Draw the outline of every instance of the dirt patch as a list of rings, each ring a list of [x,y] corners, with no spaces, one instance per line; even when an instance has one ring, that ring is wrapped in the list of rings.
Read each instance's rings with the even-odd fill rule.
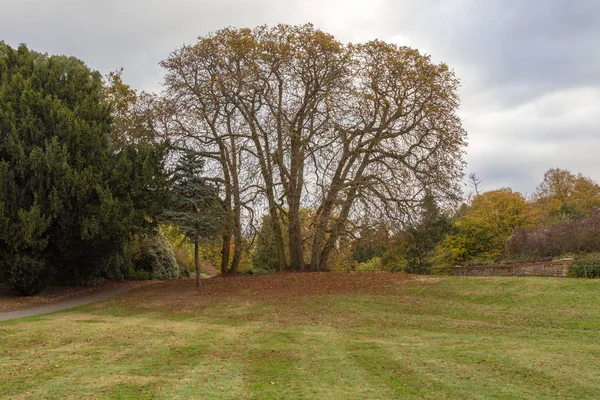
[[[156,281],[128,281],[124,282],[108,282],[101,285],[91,287],[83,286],[59,286],[46,288],[40,293],[34,296],[23,296],[1,284],[0,285],[0,312],[5,312],[52,304],[77,297],[81,297],[107,291],[130,287],[135,288],[156,284]]]

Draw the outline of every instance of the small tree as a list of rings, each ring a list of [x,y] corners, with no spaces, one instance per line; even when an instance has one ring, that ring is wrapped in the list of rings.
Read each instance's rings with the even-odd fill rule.
[[[424,198],[419,222],[410,227],[407,231],[411,239],[406,253],[408,272],[429,274],[431,272],[432,262],[431,258],[433,251],[437,245],[449,231],[451,227],[451,223],[448,217],[442,213],[432,193],[428,191]]]
[[[440,209],[433,194],[429,191],[427,191],[421,204],[421,208],[418,220],[408,226],[401,232],[396,237],[382,257],[382,262],[385,269],[396,271],[402,271],[410,273],[427,274],[431,273],[433,262],[434,249],[442,240],[449,231],[451,227],[451,221]]]
[[[211,238],[217,235],[220,229],[224,215],[224,211],[217,194],[217,188],[209,183],[202,176],[204,161],[198,153],[188,149],[180,157],[173,173],[172,185],[173,201],[162,217],[168,222],[178,226],[183,234],[194,244],[194,260],[196,272],[196,287],[200,287],[199,243],[201,239]]]

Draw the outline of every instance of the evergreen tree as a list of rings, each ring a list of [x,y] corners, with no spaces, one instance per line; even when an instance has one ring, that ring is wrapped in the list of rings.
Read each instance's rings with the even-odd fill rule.
[[[450,219],[442,213],[436,201],[434,196],[431,192],[427,192],[421,203],[421,209],[417,221],[398,234],[395,240],[382,257],[382,263],[385,268],[394,271],[401,271],[409,273],[426,274],[430,274],[433,263],[433,252],[436,247],[450,230],[452,226]]]
[[[430,274],[432,265],[431,255],[436,246],[444,237],[449,231],[451,227],[451,221],[441,211],[432,193],[427,191],[422,203],[419,221],[414,225],[407,229],[410,240],[406,250],[407,272],[426,274]]]
[[[368,261],[375,257],[381,257],[385,252],[389,243],[389,229],[385,224],[379,223],[381,224],[367,225],[361,228],[359,232],[359,238],[354,241],[351,246],[352,255],[353,259],[359,263],[363,263]]]
[[[200,286],[199,245],[201,240],[216,237],[220,230],[224,216],[224,210],[218,197],[217,188],[202,177],[204,162],[199,154],[191,150],[187,150],[180,157],[173,173],[172,184],[173,197],[169,208],[163,215],[163,219],[178,227],[194,245],[194,258],[196,273],[196,287]]]
[[[27,295],[37,292],[52,279],[63,281],[80,281],[99,278],[124,279],[127,269],[123,251],[132,233],[145,227],[160,210],[167,191],[167,183],[163,171],[164,148],[155,146],[127,146],[116,152],[112,144],[113,127],[110,104],[104,98],[100,73],[89,70],[84,63],[72,57],[44,55],[31,51],[24,45],[15,50],[1,43],[0,53],[0,278]]]

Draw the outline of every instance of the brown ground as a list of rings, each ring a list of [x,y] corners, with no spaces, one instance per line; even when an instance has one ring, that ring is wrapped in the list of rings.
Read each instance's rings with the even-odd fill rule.
[[[197,298],[203,298],[206,306],[212,302],[217,302],[224,298],[241,298],[258,300],[268,298],[274,301],[287,301],[305,295],[325,295],[339,293],[361,292],[366,293],[380,293],[396,289],[400,283],[421,278],[410,275],[386,273],[292,273],[286,272],[261,276],[240,275],[223,277],[218,276],[203,280],[200,290],[195,289],[195,279],[170,281],[146,281],[112,282],[93,287],[49,287],[36,296],[22,296],[0,285],[0,312],[11,311],[55,303],[74,298],[125,287],[142,288],[129,294],[127,302],[131,302],[131,296],[138,297],[143,302],[158,302],[173,309],[182,311],[192,304],[197,304]]]
[[[0,285],[0,312],[13,311],[55,303],[73,298],[126,287],[140,287],[157,283],[152,281],[127,281],[125,282],[108,282],[101,285],[91,287],[87,286],[63,286],[49,287],[45,289],[40,293],[34,296],[22,296],[17,292],[13,291],[1,284]]]
[[[284,272],[260,276],[239,275],[233,276],[218,276],[202,280],[201,289],[195,289],[195,280],[182,280],[163,282],[156,286],[135,291],[128,296],[137,297],[144,301],[155,301],[171,307],[185,309],[187,305],[201,303],[219,302],[224,298],[234,298],[259,300],[264,299],[291,299],[308,295],[323,295],[354,292],[373,293],[381,293],[398,288],[398,284],[420,278],[413,275],[386,273],[347,273]]]
[[[398,283],[414,279],[413,275],[386,273],[326,273],[306,272],[302,273],[288,272],[258,276],[218,276],[202,281],[203,286],[200,294],[210,296],[246,296],[250,294],[254,297],[271,296],[280,294],[291,295],[321,295],[361,291],[373,293],[393,287]],[[173,292],[174,286],[178,286],[182,290],[189,289],[189,284],[185,281],[174,281],[163,287],[166,291]]]
[[[274,321],[278,323],[293,325],[305,323],[315,324],[326,323],[344,327],[353,323],[352,302],[348,303],[349,310],[339,313],[331,310],[330,295],[361,293],[370,296],[377,296],[403,291],[407,282],[426,285],[441,278],[390,273],[292,273],[281,273],[259,276],[244,275],[223,277],[219,276],[203,280],[200,289],[195,289],[195,280],[180,280],[163,282],[151,287],[145,287],[91,306],[92,309],[115,308],[134,313],[159,312],[165,317],[174,318],[184,314],[193,315],[216,316],[234,321]]]

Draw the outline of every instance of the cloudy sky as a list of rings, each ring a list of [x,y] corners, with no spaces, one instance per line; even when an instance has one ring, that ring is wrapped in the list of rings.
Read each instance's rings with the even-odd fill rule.
[[[234,0],[0,0],[0,38],[13,47],[23,42],[33,49],[52,54],[74,55],[103,73],[124,67],[124,80],[135,88],[153,91],[160,90],[163,72],[157,64],[178,47],[225,26],[248,27],[264,24],[311,22],[345,42],[360,42],[376,38],[416,48],[431,55],[434,61],[448,63],[462,81],[460,114],[469,135],[469,146],[467,150],[468,173],[473,172],[483,179],[483,190],[490,190],[507,186],[527,194],[535,189],[547,169],[558,167],[582,173],[600,182],[600,0]]]

